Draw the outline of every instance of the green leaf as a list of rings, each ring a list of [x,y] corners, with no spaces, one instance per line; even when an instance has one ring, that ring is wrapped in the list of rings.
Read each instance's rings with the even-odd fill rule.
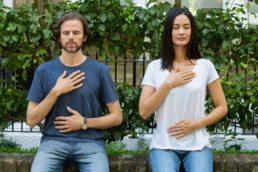
[[[139,12],[138,16],[140,19],[144,19],[145,15],[145,10],[144,12],[143,10]]]
[[[242,81],[242,75],[240,73],[236,73],[235,75],[234,73],[234,77],[235,79],[240,81],[241,79]]]
[[[247,8],[249,9],[251,6],[252,5],[248,2],[246,5]]]
[[[41,35],[37,35],[37,36],[32,38],[32,42],[34,43],[38,42],[41,37]]]
[[[33,30],[35,27],[35,25],[33,24],[30,25],[30,30]]]
[[[102,24],[98,26],[99,33],[102,35],[104,35],[104,34],[106,30],[106,26]]]
[[[4,41],[7,42],[10,40],[10,36],[8,35],[9,36],[4,36]]]
[[[242,62],[240,63],[241,67],[243,67],[245,70],[248,66],[249,65]]]
[[[18,35],[12,35],[12,40],[15,42],[19,41],[18,40]]]
[[[119,40],[120,40],[120,35],[116,34],[111,34],[111,39],[116,41]]]
[[[119,140],[121,137],[121,133],[119,131],[115,131],[112,133],[115,139],[115,140]]]
[[[122,25],[122,32],[127,32],[128,28],[129,25],[126,23]]]
[[[255,96],[250,96],[250,99],[251,103],[255,103],[257,99]]]
[[[111,12],[110,11],[107,15],[108,20],[111,21],[115,20],[116,18],[116,16]]]
[[[225,40],[222,42],[222,48],[226,50],[228,49],[229,45],[229,41]]]
[[[43,38],[46,39],[51,39],[53,36],[53,34],[50,30],[46,29],[45,29],[41,32],[43,32]]]
[[[154,20],[151,22],[153,27],[155,27],[159,25],[159,22],[156,20]]]
[[[201,43],[203,47],[207,47],[208,43],[208,40],[203,38],[201,41]]]
[[[47,51],[45,49],[42,48],[40,49],[36,52],[37,57],[38,56],[39,56],[47,54]]]
[[[102,21],[100,22],[105,22],[107,18],[105,14],[102,14],[100,20]]]
[[[209,29],[206,28],[202,30],[202,32],[203,36],[207,35],[209,33]]]

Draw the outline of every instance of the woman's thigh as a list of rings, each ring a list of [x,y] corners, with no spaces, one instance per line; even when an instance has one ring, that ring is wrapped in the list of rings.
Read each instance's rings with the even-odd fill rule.
[[[151,151],[150,149],[149,160],[150,164],[153,172],[178,172],[179,170],[180,164],[180,160],[178,156],[174,151],[170,150],[156,149],[152,149]]]
[[[212,149],[208,147],[205,147],[201,150],[195,151],[191,151],[184,157],[183,161],[184,167],[186,172],[213,172],[213,160]]]

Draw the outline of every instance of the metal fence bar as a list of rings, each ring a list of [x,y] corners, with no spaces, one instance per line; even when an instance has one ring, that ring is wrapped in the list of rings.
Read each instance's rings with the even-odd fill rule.
[[[126,60],[127,57],[125,53],[124,58],[124,82],[126,82],[126,64],[127,58]]]

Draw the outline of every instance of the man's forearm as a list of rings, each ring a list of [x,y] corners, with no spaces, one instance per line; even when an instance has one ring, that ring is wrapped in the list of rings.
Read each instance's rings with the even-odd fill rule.
[[[89,118],[87,119],[88,123],[88,128],[103,129],[109,128],[120,125],[122,122],[122,114],[108,114],[106,115],[101,117],[95,118]]]
[[[123,118],[121,110],[119,101],[117,101],[107,104],[107,106],[109,110],[110,113],[106,115],[96,118],[88,118],[87,123],[88,127],[91,128],[100,129],[104,129],[120,125],[122,122]]]
[[[54,105],[59,95],[55,89],[52,89],[48,95],[39,103],[32,102],[30,101],[28,105],[27,116],[27,124],[32,128],[43,120],[47,115]]]

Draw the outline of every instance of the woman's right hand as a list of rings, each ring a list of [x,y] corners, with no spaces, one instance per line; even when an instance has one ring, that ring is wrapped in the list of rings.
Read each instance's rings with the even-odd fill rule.
[[[58,95],[61,95],[69,92],[79,88],[83,86],[83,84],[81,83],[85,78],[85,73],[78,70],[74,72],[67,77],[65,77],[67,73],[67,71],[64,71],[64,72],[57,80],[55,85],[53,89],[55,89],[56,90]]]
[[[175,87],[191,82],[195,76],[195,73],[191,71],[179,71],[179,69],[175,69],[177,70],[172,71],[165,81],[165,85],[166,84],[171,88]]]

